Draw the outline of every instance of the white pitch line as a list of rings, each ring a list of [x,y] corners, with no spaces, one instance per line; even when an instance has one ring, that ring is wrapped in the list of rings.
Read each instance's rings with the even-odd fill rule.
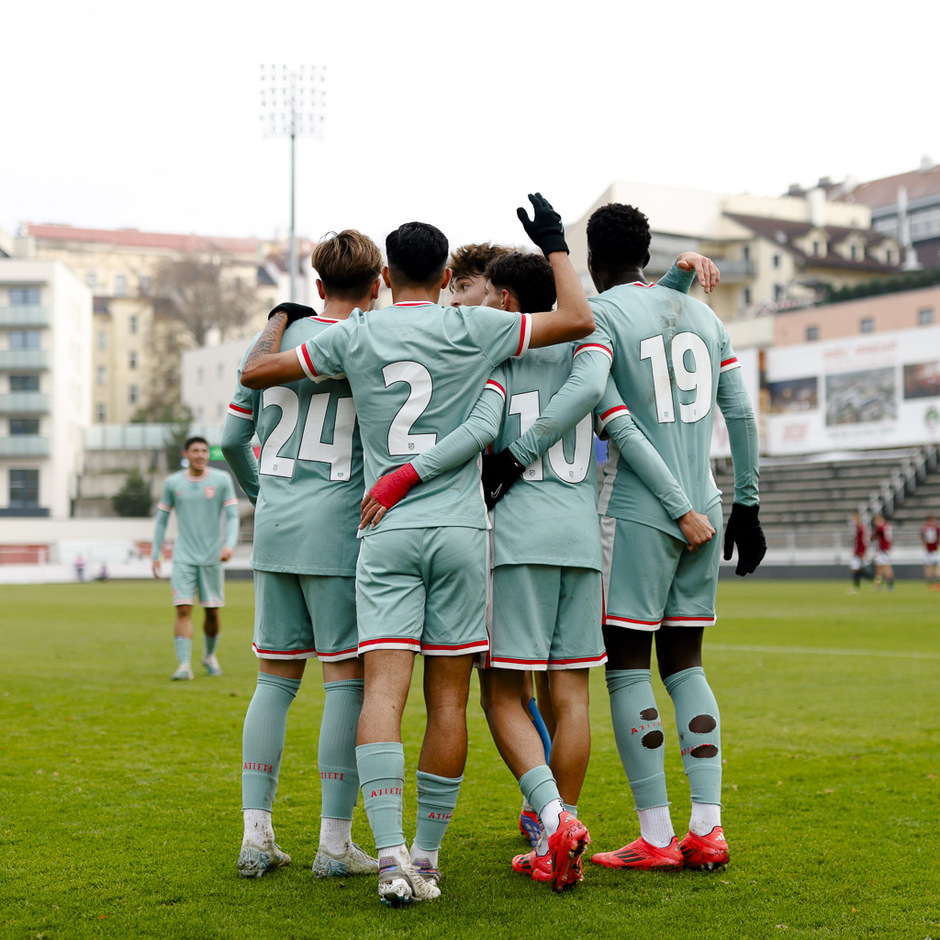
[[[765,646],[735,645],[706,643],[705,648],[711,650],[739,652],[773,653],[784,654],[813,654],[833,656],[847,656],[916,659],[940,659],[940,653],[931,652],[909,651],[852,649],[834,649],[802,647]]]

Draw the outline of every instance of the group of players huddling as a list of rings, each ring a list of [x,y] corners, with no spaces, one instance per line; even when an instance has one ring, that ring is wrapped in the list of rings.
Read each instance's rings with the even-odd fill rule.
[[[765,552],[758,516],[758,449],[754,416],[727,333],[708,306],[686,295],[695,276],[711,291],[719,271],[706,257],[686,252],[657,286],[645,281],[650,235],[646,217],[633,207],[611,203],[595,212],[588,225],[589,267],[599,294],[588,300],[570,261],[560,216],[539,193],[517,215],[542,255],[469,245],[450,258],[446,236],[429,223],[406,223],[387,236],[386,264],[372,240],[351,229],[325,239],[312,254],[323,310],[280,304],[244,359],[223,434],[223,453],[256,508],[253,559],[256,601],[254,644],[260,671],[243,732],[243,836],[238,873],[258,877],[291,861],[275,842],[271,819],[288,712],[310,657],[322,663],[325,697],[318,756],[322,793],[320,840],[314,875],[377,874],[379,897],[391,906],[440,896],[439,847],[457,803],[467,752],[466,710],[473,666],[479,667],[482,702],[496,745],[524,795],[520,826],[533,848],[510,862],[514,870],[561,891],[583,879],[582,853],[591,839],[576,809],[589,758],[588,669],[606,664],[615,738],[639,813],[640,837],[621,849],[592,855],[594,864],[629,869],[721,868],[729,858],[720,818],[722,757],[718,708],[701,666],[702,634],[714,621],[722,507],[708,461],[715,405],[727,421],[735,472],[734,504],[725,535],[725,558],[738,548],[737,574],[753,572]],[[692,802],[688,832],[680,842],[672,827],[664,773],[664,739],[649,670],[654,636],[660,674],[673,701]],[[410,849],[401,823],[406,770],[400,725],[417,652],[423,654],[426,728],[417,768],[417,822]],[[352,817],[360,789],[375,842],[375,859],[351,841]],[[594,428],[611,442],[599,495],[593,442]],[[391,290],[393,305],[373,310],[382,279]],[[540,691],[538,710],[531,701],[532,674]],[[251,446],[255,432],[261,444],[257,462]],[[450,306],[438,301],[450,286]]]

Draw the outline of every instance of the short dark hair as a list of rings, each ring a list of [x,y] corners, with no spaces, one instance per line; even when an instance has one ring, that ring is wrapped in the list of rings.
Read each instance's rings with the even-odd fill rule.
[[[378,246],[367,236],[356,230],[345,230],[339,233],[331,233],[323,238],[313,250],[311,261],[323,284],[324,291],[328,296],[357,301],[368,292],[373,282],[380,276],[382,268],[382,257]]]
[[[209,447],[208,441],[202,436],[195,435],[187,438],[184,443],[183,450],[186,451],[195,443],[201,443]]]
[[[484,274],[497,290],[507,289],[514,294],[521,310],[525,312],[537,312],[551,310],[555,304],[556,292],[552,267],[550,262],[540,254],[521,252],[508,252],[497,257],[489,263]]]
[[[613,271],[628,266],[637,265],[644,266],[652,237],[647,217],[638,209],[627,204],[611,203],[596,210],[589,219],[587,225],[587,242],[594,269]]]
[[[401,225],[386,237],[386,254],[389,268],[396,280],[402,280],[415,285],[427,285],[443,276],[448,254],[449,247],[447,239],[441,231],[431,224],[419,222],[409,222]]]
[[[501,246],[488,243],[482,244],[471,243],[460,247],[452,253],[449,265],[452,270],[454,281],[458,278],[484,274],[489,264],[498,257],[509,253],[510,249]]]

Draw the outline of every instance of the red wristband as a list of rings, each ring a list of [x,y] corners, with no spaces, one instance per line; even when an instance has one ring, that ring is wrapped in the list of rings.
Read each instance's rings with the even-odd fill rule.
[[[379,503],[387,509],[391,508],[404,498],[413,486],[421,481],[412,464],[408,463],[392,472],[381,476],[371,488],[369,492]]]

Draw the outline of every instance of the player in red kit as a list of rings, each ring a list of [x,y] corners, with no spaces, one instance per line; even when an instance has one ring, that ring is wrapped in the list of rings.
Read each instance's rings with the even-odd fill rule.
[[[880,514],[873,517],[873,539],[875,543],[875,586],[885,585],[889,591],[894,589],[894,575],[889,556],[893,540],[892,525]]]
[[[869,546],[869,537],[867,527],[860,514],[857,512],[852,515],[855,528],[853,554],[850,560],[850,567],[853,585],[849,593],[858,594],[860,587],[861,578],[871,578],[871,575],[865,564]]]
[[[940,532],[935,515],[931,513],[927,518],[921,530],[921,537],[924,550],[924,572],[928,590],[940,590],[940,584],[938,584],[938,574],[940,574],[940,551],[938,551],[938,542],[940,542]]]

